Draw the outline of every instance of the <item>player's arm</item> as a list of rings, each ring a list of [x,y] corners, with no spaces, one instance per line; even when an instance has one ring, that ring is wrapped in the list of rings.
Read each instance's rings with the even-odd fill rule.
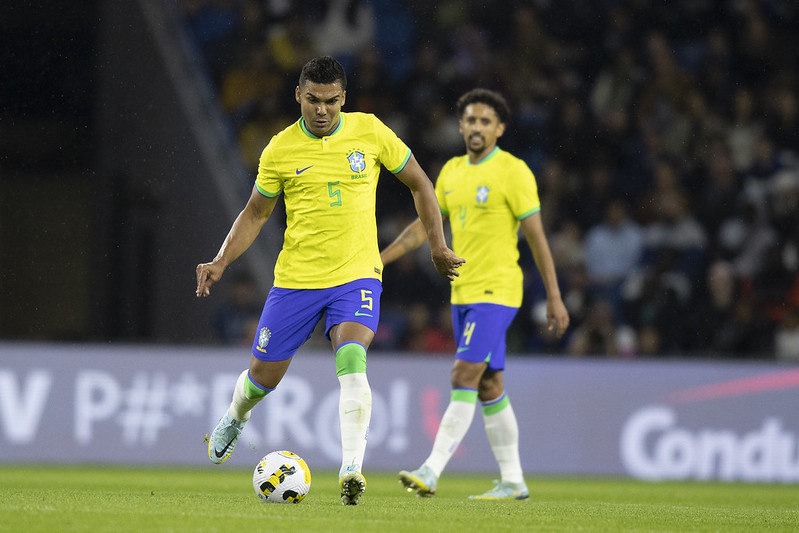
[[[444,235],[442,218],[432,183],[412,154],[405,167],[396,175],[410,190],[413,196],[415,207],[431,249],[431,256],[436,269],[440,274],[452,280],[458,275],[457,268],[465,261],[460,258],[447,246]]]
[[[563,302],[558,284],[554,262],[544,230],[540,212],[537,212],[521,220],[521,229],[531,250],[537,267],[544,283],[547,295],[547,308],[548,328],[549,332],[554,330],[558,337],[564,334],[569,324],[569,315]]]
[[[277,201],[277,197],[267,197],[260,193],[254,186],[252,192],[246,205],[236,218],[217,255],[211,262],[199,264],[196,268],[197,287],[196,292],[196,297],[204,297],[210,295],[210,287],[220,279],[225,269],[237,258],[248,249],[271,214]]]
[[[424,226],[419,218],[417,218],[404,229],[399,236],[381,252],[381,259],[384,265],[391,263],[403,255],[417,249],[420,246],[427,240],[427,235]]]

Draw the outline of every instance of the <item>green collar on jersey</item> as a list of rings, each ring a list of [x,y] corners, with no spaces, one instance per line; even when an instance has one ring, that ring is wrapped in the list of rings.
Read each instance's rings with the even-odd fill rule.
[[[484,163],[491,159],[499,152],[500,148],[496,145],[493,150],[476,163],[471,163],[471,161],[469,161],[468,165],[479,165]]]
[[[319,139],[322,137],[317,136],[308,130],[303,117],[301,117],[299,122],[301,129],[305,134],[311,138],[315,139]],[[340,112],[339,117],[339,122],[335,129],[328,135],[328,137],[333,135],[340,131],[342,128],[344,120],[344,114]]]

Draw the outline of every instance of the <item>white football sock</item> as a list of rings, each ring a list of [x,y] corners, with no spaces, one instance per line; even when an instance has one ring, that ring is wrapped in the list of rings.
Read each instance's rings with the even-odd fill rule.
[[[252,408],[264,398],[266,394],[256,398],[252,398],[248,397],[245,391],[245,383],[248,378],[248,370],[244,370],[238,378],[235,386],[231,403],[228,412],[234,419],[240,422],[245,422],[249,420]]]
[[[433,448],[429,456],[423,464],[432,469],[436,476],[440,476],[445,467],[465,435],[473,420],[476,404],[477,390],[469,390],[459,389],[453,391],[450,402],[441,420],[434,442]]]
[[[357,471],[361,472],[366,446],[368,430],[371,416],[372,400],[371,390],[365,373],[350,373],[338,377],[341,389],[340,393],[339,410],[342,446],[342,469],[347,466],[354,465]]]
[[[498,400],[483,403],[483,415],[486,433],[495,457],[500,469],[501,481],[513,483],[523,483],[524,481],[519,452],[519,433],[517,420],[512,407],[504,393]]]

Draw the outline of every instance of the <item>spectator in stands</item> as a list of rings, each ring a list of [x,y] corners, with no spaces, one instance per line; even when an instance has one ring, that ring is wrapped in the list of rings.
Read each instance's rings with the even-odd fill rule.
[[[681,191],[675,188],[661,195],[656,210],[658,215],[655,221],[647,226],[644,231],[644,254],[643,261],[645,265],[653,265],[663,258],[663,251],[673,255],[674,265],[676,270],[689,278],[693,278],[699,274],[702,269],[706,251],[707,237],[704,229],[692,215],[687,196]]]
[[[742,179],[735,169],[732,152],[721,138],[711,140],[697,171],[698,175],[697,181],[701,184],[698,191],[695,212],[698,219],[707,233],[711,242],[711,249],[715,247],[716,239],[714,238],[722,221],[737,207],[742,191]]]
[[[757,142],[763,134],[764,127],[755,108],[755,97],[753,91],[746,87],[740,87],[735,93],[733,103],[733,113],[730,126],[727,130],[726,140],[735,170],[739,172],[743,172],[750,168],[754,162]]]
[[[610,302],[606,300],[598,300],[589,306],[585,320],[575,329],[571,337],[568,348],[568,354],[575,356],[615,356],[619,354],[619,350],[615,312]]]
[[[604,221],[589,230],[585,239],[585,264],[595,300],[607,300],[615,307],[621,302],[621,286],[625,277],[640,265],[644,249],[643,232],[636,222],[629,218],[627,205],[620,199],[614,199],[607,205]]]
[[[409,306],[409,314],[410,320],[405,336],[405,342],[402,349],[413,352],[429,353],[450,354],[454,352],[456,347],[453,337],[450,305],[446,302],[432,308],[425,302],[417,302]]]
[[[690,321],[693,325],[691,333],[693,337],[691,345],[703,349],[710,355],[719,356],[734,349],[735,340],[737,336],[736,331],[735,314],[736,301],[740,298],[739,281],[731,264],[725,261],[715,261],[707,270],[702,288],[697,297],[690,316]]]
[[[623,316],[621,323],[632,327],[637,331],[647,331],[652,341],[657,341],[657,352],[668,354],[682,353],[688,344],[688,339],[692,326],[689,320],[688,312],[693,294],[692,278],[680,269],[681,250],[669,247],[658,248],[657,254],[650,263],[628,275],[622,288],[623,302]]]
[[[315,15],[318,19],[315,24],[311,37],[317,49],[324,49],[326,54],[337,57],[347,71],[352,71],[360,53],[371,45],[375,36],[375,20],[372,6],[370,2],[363,0],[326,0],[319,3]]]
[[[750,200],[745,200],[738,205],[723,221],[720,226],[718,236],[719,247],[724,257],[732,263],[737,276],[750,279],[754,277],[762,266],[764,255],[768,249],[777,243],[777,235],[760,207]]]

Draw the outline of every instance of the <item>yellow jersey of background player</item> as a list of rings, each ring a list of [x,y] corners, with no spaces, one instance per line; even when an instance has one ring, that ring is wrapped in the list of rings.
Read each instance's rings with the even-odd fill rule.
[[[474,164],[469,161],[469,155],[452,158],[442,168],[435,187],[437,198],[443,214],[449,217],[452,234],[454,253],[468,260],[461,268],[461,275],[451,283],[452,304],[493,303],[519,308],[522,301],[523,274],[519,265],[518,237],[519,221],[539,211],[540,204],[534,175],[523,161],[495,146],[491,152]]]

